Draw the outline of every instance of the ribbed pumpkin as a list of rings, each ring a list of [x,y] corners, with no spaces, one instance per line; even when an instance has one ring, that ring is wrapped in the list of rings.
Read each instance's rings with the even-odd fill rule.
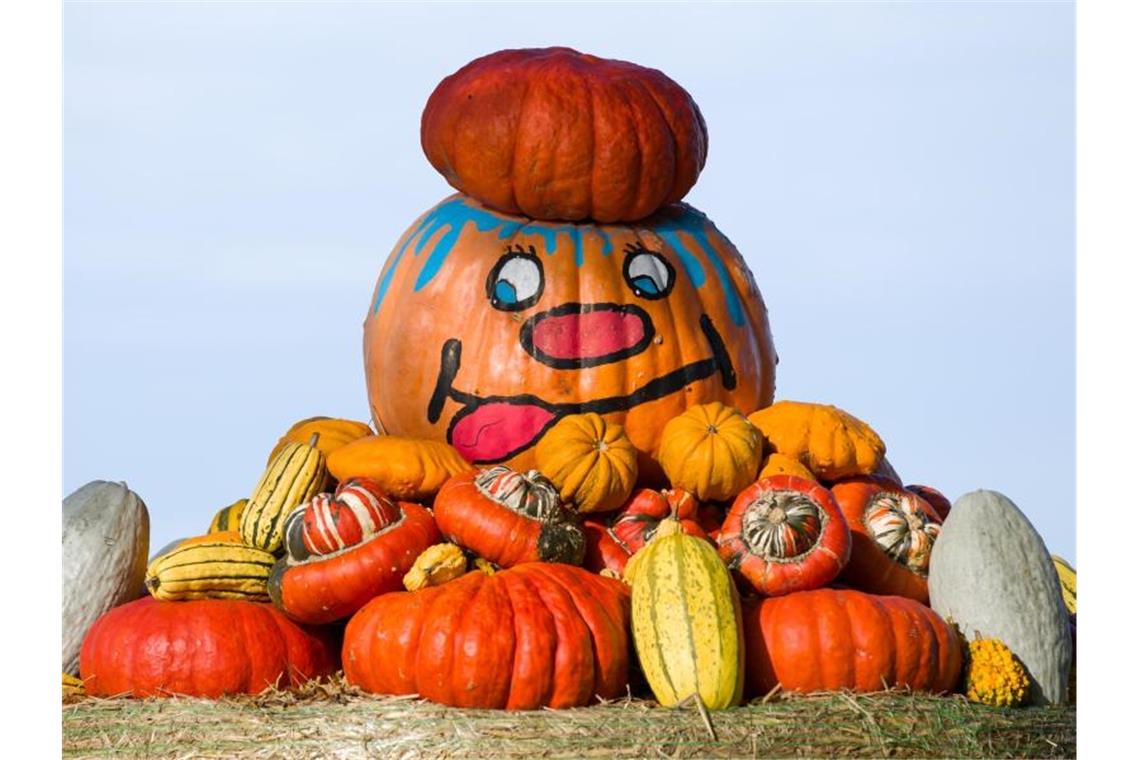
[[[248,499],[241,499],[219,510],[212,519],[207,533],[214,533],[234,531],[240,530],[240,526],[241,516],[248,503]]]
[[[931,552],[941,531],[941,521],[931,506],[921,497],[885,479],[877,477],[862,477],[843,480],[833,485],[831,490],[845,517],[851,533],[851,555],[840,579],[855,588],[871,593],[900,595],[927,604],[929,597],[927,583]]]
[[[421,552],[441,539],[431,512],[419,505],[408,502],[397,502],[400,518],[357,544],[329,554],[298,557],[287,554],[275,564],[268,581],[268,592],[275,605],[294,619],[306,623],[327,623],[349,617],[375,596],[402,588],[402,579]],[[296,540],[289,542],[289,546],[297,546]]]
[[[807,692],[849,690],[872,693],[887,688],[906,687],[916,691],[950,692],[957,686],[963,659],[963,648],[957,630],[927,607],[907,598],[866,594],[857,590],[824,588],[775,597],[746,600],[744,607],[744,635],[747,647],[747,692],[751,697],[767,695],[778,683],[785,691]]]
[[[337,480],[344,481],[353,478],[366,478],[375,482],[392,498],[412,501],[422,501],[432,498],[447,479],[471,468],[453,447],[437,441],[415,439],[389,435],[363,437],[338,449],[329,456],[328,469]]]
[[[841,409],[827,405],[783,400],[749,415],[748,419],[763,435],[767,450],[776,452],[797,460],[811,471],[816,478],[823,481],[832,481],[851,476],[872,474],[882,465],[886,447],[880,438],[869,425]]]
[[[731,499],[755,479],[762,456],[762,442],[757,431],[738,411],[719,402],[694,406],[665,425],[658,457],[671,484],[694,494],[697,499],[720,501]]]
[[[607,422],[597,413],[567,416],[552,427],[539,442],[535,452],[538,469],[558,487],[563,502],[570,504],[580,513],[604,512],[618,509],[629,496],[637,478],[637,452],[619,424]]]
[[[763,299],[741,254],[700,211],[682,204],[670,206],[644,221],[629,225],[556,224],[496,213],[459,194],[446,199],[415,222],[399,240],[381,271],[365,323],[364,359],[372,418],[377,432],[450,442],[466,460],[479,465],[504,464],[522,472],[537,468],[533,449],[544,433],[565,416],[594,412],[621,426],[640,454],[638,469],[646,484],[662,478],[654,459],[664,424],[693,405],[717,400],[750,411],[772,402],[776,360]]]
[[[165,601],[179,601],[214,598],[256,601],[268,601],[267,580],[276,560],[273,554],[244,544],[238,531],[228,531],[209,534],[185,540],[150,564],[147,570],[145,585],[154,598]]]
[[[359,544],[400,519],[400,510],[376,482],[366,478],[352,478],[341,483],[334,494],[319,494],[289,515],[284,530],[286,550],[292,559],[301,560],[313,555],[329,555]]]
[[[526,562],[559,562],[575,565],[582,564],[585,552],[585,537],[576,515],[562,505],[555,486],[537,471],[520,473],[503,466],[497,466],[480,471],[471,471],[454,477],[444,484],[435,500],[433,510],[440,531],[451,541],[502,567],[509,567]]]
[[[661,206],[681,199],[696,181],[707,157],[707,130],[698,107],[686,91],[661,72],[623,61],[603,59],[562,47],[539,49],[503,50],[473,61],[439,83],[424,109],[421,126],[421,144],[430,162],[452,186],[503,212],[520,213],[537,219],[619,221],[642,219]]]
[[[699,503],[690,493],[677,489],[663,490],[641,489],[634,493],[628,502],[605,523],[589,520],[584,523],[587,539],[586,557],[582,565],[595,573],[607,568],[619,574],[623,573],[628,559],[651,540],[664,520],[671,517],[679,522],[684,533],[701,538],[709,538],[699,524]]]
[[[623,583],[562,564],[528,563],[490,575],[476,570],[457,580],[412,592],[391,593],[375,598],[350,620],[345,633],[343,655],[345,678],[350,683],[377,694],[416,694],[433,702],[460,707],[495,709],[564,708],[585,705],[597,698],[614,699],[627,693],[629,596]]]
[[[720,556],[729,568],[736,570],[760,594],[772,596],[821,587],[834,579],[847,563],[851,550],[851,535],[842,512],[829,491],[814,481],[787,475],[779,475],[759,480],[740,493],[729,512],[717,538]]]
[[[268,458],[269,463],[288,443],[307,443],[314,434],[318,434],[317,447],[326,458],[335,450],[357,439],[375,434],[367,423],[345,419],[317,416],[298,421],[291,426],[275,445]]]
[[[323,489],[328,475],[324,456],[317,447],[319,435],[315,433],[308,443],[288,443],[271,462],[256,486],[242,514],[239,527],[244,543],[275,554],[282,551],[284,521],[293,510],[306,502]]]
[[[672,706],[696,694],[707,709],[723,709],[740,703],[744,676],[744,654],[740,601],[729,573],[709,541],[685,534],[679,522],[669,518],[661,523],[654,538],[632,558],[626,569],[632,588],[632,620],[633,640],[642,669],[657,700],[664,706]]]
[[[272,686],[297,686],[311,679],[332,674],[339,666],[339,643],[333,631],[299,626],[268,604],[226,599],[168,602],[146,597],[113,609],[98,619],[84,640],[80,656],[80,670],[88,695],[106,697],[127,694],[136,697],[161,697],[176,695],[215,698],[228,694],[256,694]]]

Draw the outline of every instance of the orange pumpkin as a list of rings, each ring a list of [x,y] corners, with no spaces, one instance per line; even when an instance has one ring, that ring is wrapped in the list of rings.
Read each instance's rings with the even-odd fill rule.
[[[431,95],[422,116],[421,143],[430,162],[452,186],[497,209],[543,219],[617,221],[643,219],[662,205],[681,200],[696,181],[705,162],[708,140],[706,126],[696,104],[685,90],[659,71],[558,47],[543,49],[504,50],[476,59],[442,81]]]
[[[639,454],[638,469],[649,483],[661,472],[652,460],[664,423],[696,404],[719,401],[739,409],[757,409],[772,403],[776,359],[764,304],[748,267],[734,246],[696,209],[679,203],[633,225],[554,224],[496,213],[465,196],[454,195],[427,212],[399,240],[381,273],[365,323],[364,347],[366,375],[373,422],[380,433],[448,441],[471,463],[504,463],[520,472],[536,468],[533,447],[547,430],[567,415],[594,412],[623,427]]]

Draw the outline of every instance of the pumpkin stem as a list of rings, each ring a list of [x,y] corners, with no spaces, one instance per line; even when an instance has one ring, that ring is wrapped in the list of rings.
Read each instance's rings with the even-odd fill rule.
[[[316,447],[319,439],[320,433],[315,431],[311,436],[309,440],[307,445],[310,447]]]

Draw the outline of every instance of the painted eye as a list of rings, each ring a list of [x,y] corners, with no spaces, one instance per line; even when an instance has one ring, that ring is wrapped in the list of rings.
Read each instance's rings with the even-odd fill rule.
[[[515,251],[504,255],[496,264],[489,274],[486,285],[487,295],[493,307],[505,311],[518,311],[534,305],[542,294],[544,281],[541,263],[535,254]]]
[[[675,276],[675,270],[664,257],[657,253],[643,249],[634,249],[629,252],[624,262],[624,277],[631,290],[639,297],[647,299],[660,299],[668,295],[672,288]]]

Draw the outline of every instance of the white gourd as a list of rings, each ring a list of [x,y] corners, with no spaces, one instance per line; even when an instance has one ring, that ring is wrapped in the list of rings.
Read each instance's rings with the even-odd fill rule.
[[[86,633],[97,618],[110,609],[139,597],[145,575],[149,538],[149,516],[144,502],[123,483],[92,481],[65,498],[63,502],[62,539],[63,571],[62,629],[62,670],[77,676],[79,653]]]
[[[1064,704],[1067,700],[1072,648],[1068,619],[1057,574],[1043,540],[1024,515],[1009,498],[995,491],[979,490],[961,496],[953,505],[931,554],[928,581],[931,607],[942,617],[952,620],[970,641],[978,635],[1003,641],[1026,667],[1030,677],[1029,701],[1033,704]]]

